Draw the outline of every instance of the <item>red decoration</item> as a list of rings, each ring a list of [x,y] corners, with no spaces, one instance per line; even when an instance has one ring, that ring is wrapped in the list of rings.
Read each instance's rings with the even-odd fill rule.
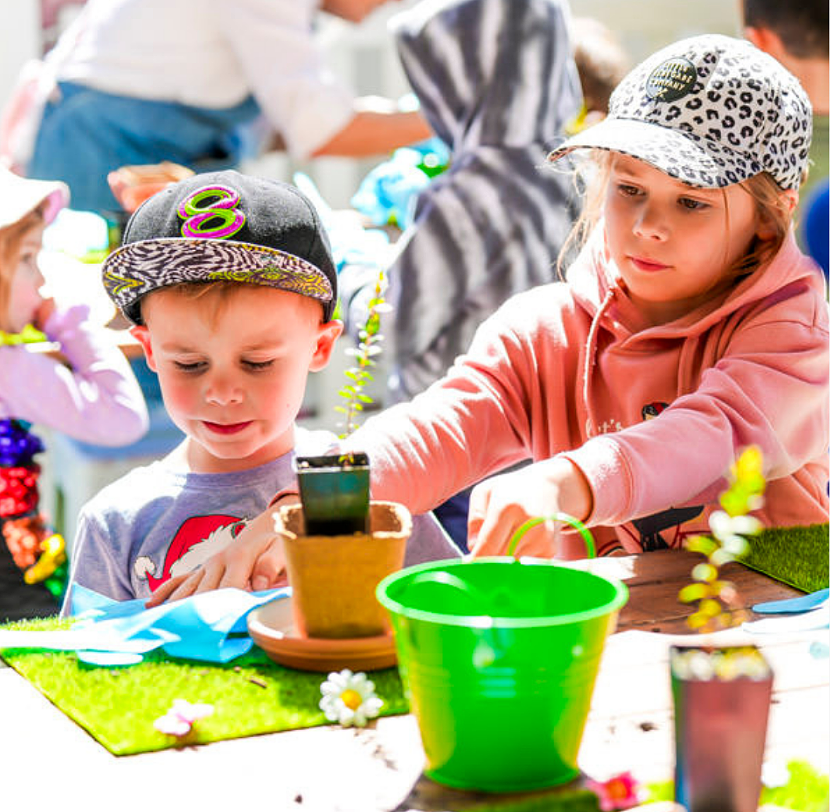
[[[37,482],[41,469],[39,465],[33,464],[29,466],[23,466],[0,468],[0,518],[9,518],[30,512],[36,509],[38,505],[38,497]]]

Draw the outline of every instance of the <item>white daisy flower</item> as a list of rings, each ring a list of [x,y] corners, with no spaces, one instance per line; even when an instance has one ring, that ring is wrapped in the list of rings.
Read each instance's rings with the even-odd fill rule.
[[[375,694],[375,684],[362,672],[353,674],[351,670],[345,669],[340,672],[333,672],[328,675],[328,679],[321,684],[322,697],[319,706],[329,721],[336,722],[344,726],[364,727],[368,720],[377,716],[383,703]]]

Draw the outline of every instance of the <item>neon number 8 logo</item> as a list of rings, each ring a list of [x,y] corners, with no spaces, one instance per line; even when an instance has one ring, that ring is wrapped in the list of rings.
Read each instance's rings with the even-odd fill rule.
[[[177,210],[178,215],[185,220],[181,228],[182,237],[225,239],[237,233],[245,225],[246,219],[244,213],[236,208],[240,201],[239,194],[234,190],[218,184],[201,188],[182,201]]]

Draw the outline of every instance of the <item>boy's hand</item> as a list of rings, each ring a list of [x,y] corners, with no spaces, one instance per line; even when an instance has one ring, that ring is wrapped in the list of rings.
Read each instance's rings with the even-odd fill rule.
[[[468,543],[473,557],[492,555],[506,555],[511,540],[516,531],[529,519],[548,516],[561,511],[583,521],[592,511],[592,497],[589,485],[581,471],[567,459],[555,457],[506,474],[495,476],[477,485],[471,493],[468,522]],[[518,554],[550,558],[556,556],[558,544],[557,535],[545,523],[529,530],[519,544]]]
[[[257,591],[268,589],[287,583],[284,558],[281,539],[275,536],[273,515],[276,508],[269,508],[247,524],[232,544],[206,561],[201,567],[189,573],[170,579],[158,587],[146,604],[147,608],[155,607],[166,601],[174,601],[199,593],[220,588],[233,587]]]

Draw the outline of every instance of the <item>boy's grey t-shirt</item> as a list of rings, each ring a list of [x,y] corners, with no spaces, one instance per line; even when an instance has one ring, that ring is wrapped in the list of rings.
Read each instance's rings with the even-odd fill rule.
[[[307,443],[298,443],[298,449],[262,466],[234,473],[200,474],[176,471],[163,460],[135,469],[101,491],[85,505],[80,514],[72,557],[71,585],[76,583],[117,600],[147,597],[168,578],[190,571],[230,544],[247,521],[265,510],[276,492],[295,483],[292,461],[295,454],[325,453],[318,448],[311,452],[299,447]],[[407,544],[405,566],[431,560],[457,557],[461,554],[431,513],[413,517],[413,532]],[[70,600],[68,591],[63,611],[67,613]]]

